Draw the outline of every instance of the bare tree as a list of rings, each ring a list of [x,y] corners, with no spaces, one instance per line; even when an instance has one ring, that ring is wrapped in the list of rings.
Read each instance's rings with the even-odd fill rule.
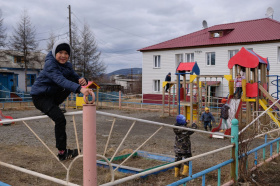
[[[80,70],[82,71],[84,76],[90,78],[88,79],[96,80],[101,76],[103,75],[106,69],[106,67],[103,62],[99,60],[101,53],[98,49],[93,33],[90,29],[89,25],[85,23],[83,29],[81,33],[81,42],[80,46],[81,50],[81,59],[79,67],[81,68]]]
[[[47,51],[51,51],[53,46],[55,42],[56,37],[53,31],[51,31],[49,35],[49,39],[47,43]]]
[[[32,57],[31,52],[35,52],[38,45],[38,44],[35,39],[35,35],[36,31],[35,27],[33,27],[31,23],[30,18],[28,15],[27,10],[24,10],[19,22],[17,24],[17,28],[14,28],[14,32],[10,39],[9,46],[10,44],[11,49],[13,49],[19,51],[23,53],[25,72],[25,90],[27,93],[27,73],[28,63],[32,60],[33,56]]]
[[[3,25],[3,21],[4,19],[2,17],[2,12],[0,8],[0,47],[5,47],[6,43],[5,45],[6,33],[5,35],[6,27],[5,29]]]

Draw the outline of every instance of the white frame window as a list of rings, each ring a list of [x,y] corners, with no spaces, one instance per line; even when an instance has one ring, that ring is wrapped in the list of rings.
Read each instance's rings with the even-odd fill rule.
[[[154,55],[154,59],[153,68],[160,68],[161,66],[161,56],[159,55]]]
[[[160,92],[160,80],[153,80],[153,91],[156,92]]]
[[[228,50],[229,59],[230,59],[240,50],[237,49],[235,50]]]
[[[185,61],[188,62],[194,62],[194,53],[185,53]]]
[[[215,52],[210,52],[206,53],[206,66],[215,66],[215,60],[216,62],[215,57]]]
[[[183,54],[175,54],[175,68],[177,68],[179,64],[179,63],[184,61],[183,56]]]

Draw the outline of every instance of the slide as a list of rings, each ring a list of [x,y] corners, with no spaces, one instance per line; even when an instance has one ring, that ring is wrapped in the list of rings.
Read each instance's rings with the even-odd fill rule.
[[[229,127],[227,130],[223,131],[224,134],[229,135],[231,134],[231,123],[232,119],[237,118],[240,110],[241,110],[242,104],[242,100],[240,99],[232,99],[232,97],[231,95],[227,101],[227,105],[228,104],[230,108],[229,111],[229,117],[227,121],[227,123]],[[219,126],[213,129],[212,132],[219,132],[221,130],[225,130],[223,129],[222,128],[222,119],[220,119],[220,121]],[[224,138],[221,136],[214,135],[210,137],[217,138]]]

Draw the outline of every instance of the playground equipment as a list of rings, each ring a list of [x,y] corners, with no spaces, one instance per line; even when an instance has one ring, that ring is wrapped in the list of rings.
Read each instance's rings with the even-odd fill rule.
[[[269,64],[268,60],[255,53],[254,51],[245,49],[243,46],[238,53],[229,60],[228,67],[230,70],[230,75],[200,75],[200,71],[196,62],[189,62],[185,63],[181,62],[176,69],[177,83],[175,82],[163,82],[163,87],[165,87],[167,83],[169,83],[171,87],[176,84],[177,88],[177,114],[181,113],[180,109],[183,105],[183,113],[191,123],[195,120],[198,120],[202,112],[204,107],[211,107],[213,102],[213,97],[216,97],[217,103],[217,107],[212,107],[213,108],[220,108],[220,100],[226,96],[223,91],[225,84],[223,81],[225,78],[228,82],[228,89],[224,92],[229,92],[227,99],[227,103],[230,107],[229,115],[229,119],[227,120],[228,126],[231,126],[231,120],[237,118],[241,121],[246,118],[246,123],[250,123],[252,120],[252,113],[255,111],[266,110],[270,102],[276,102],[274,98],[279,96],[279,77],[271,83],[277,86],[276,92],[272,96],[268,93],[269,89],[268,83],[269,81],[269,77],[273,77],[276,75],[269,75]],[[233,78],[239,73],[245,73],[245,79],[242,80],[242,88],[243,94],[241,99],[236,99],[233,97],[234,93],[234,82]],[[273,108],[270,108],[268,115],[279,127],[280,125],[278,118],[275,114],[272,114]],[[219,132],[221,129],[222,123],[221,118],[218,127],[213,128],[212,132]],[[246,105],[246,117],[243,119],[242,108],[244,102]],[[165,96],[165,92],[163,91],[162,99],[163,107],[162,115],[164,114]],[[227,134],[231,134],[230,127],[223,133]],[[280,110],[280,103],[275,103],[275,107]],[[168,99],[168,105],[170,105],[170,98]],[[214,86],[216,89],[212,91],[211,90]],[[180,77],[181,75],[183,77],[181,82]],[[207,82],[206,78],[211,79]],[[213,79],[217,81],[210,81]],[[169,107],[169,114],[170,112],[170,106]],[[170,92],[168,98],[170,97]]]
[[[98,102],[99,98],[98,95],[99,97],[99,92],[100,86],[98,85],[93,81],[89,81],[87,85],[85,86],[81,86],[84,88],[96,89],[96,104],[98,107]],[[82,98],[84,97],[81,97],[77,96],[76,99],[76,108],[78,107],[82,107],[85,103],[84,99]]]
[[[233,68],[234,66],[235,75],[241,72],[241,68],[245,70],[245,79],[242,80],[242,89],[243,93],[242,98],[242,102],[246,102],[246,123],[250,123],[252,120],[252,111],[266,110],[268,108],[269,102],[273,102],[277,101],[269,94],[269,88],[268,84],[269,80],[269,70],[270,68],[268,59],[262,57],[251,50],[245,49],[243,46],[240,51],[234,56],[229,60],[228,67],[230,70],[231,75],[233,75]],[[279,126],[280,126],[279,122],[270,111],[272,111],[272,109],[267,113],[273,121]],[[233,85],[230,88],[230,96],[233,92]],[[275,105],[280,110],[280,104],[276,102]],[[242,113],[240,116],[242,121]]]
[[[3,115],[2,111],[0,109],[0,121],[5,121],[5,122],[0,124],[1,125],[7,125],[12,123],[14,122],[10,122],[8,121],[12,120],[14,119],[10,116],[7,116]]]
[[[163,88],[168,83],[172,86],[176,84],[177,88],[176,95],[177,95],[176,99],[177,105],[177,114],[181,114],[181,107],[183,107],[183,113],[186,117],[192,123],[194,120],[198,120],[202,113],[205,107],[213,108],[218,109],[220,104],[220,100],[225,96],[226,91],[224,91],[224,79],[228,80],[232,79],[231,75],[200,75],[200,70],[196,62],[181,62],[176,69],[177,81],[175,82],[163,82]],[[162,104],[163,102],[163,109],[162,116],[164,113],[165,93],[164,90],[162,95],[163,99]],[[170,106],[169,107],[169,114],[170,112]],[[170,104],[168,100],[168,106]],[[182,80],[180,79],[182,75]],[[216,116],[219,114],[215,114]],[[169,94],[170,97],[170,91]]]

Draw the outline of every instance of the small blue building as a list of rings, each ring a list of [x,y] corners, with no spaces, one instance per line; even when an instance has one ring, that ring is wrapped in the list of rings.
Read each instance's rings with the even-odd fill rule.
[[[27,91],[25,87],[26,83],[25,82],[25,65],[23,55],[21,52],[9,50],[0,50],[0,98],[4,98],[15,97],[17,93],[21,92],[30,92],[33,84],[40,71],[44,65],[44,60],[46,55],[40,52],[31,53],[29,61],[27,64],[27,69],[26,73],[27,79]]]

